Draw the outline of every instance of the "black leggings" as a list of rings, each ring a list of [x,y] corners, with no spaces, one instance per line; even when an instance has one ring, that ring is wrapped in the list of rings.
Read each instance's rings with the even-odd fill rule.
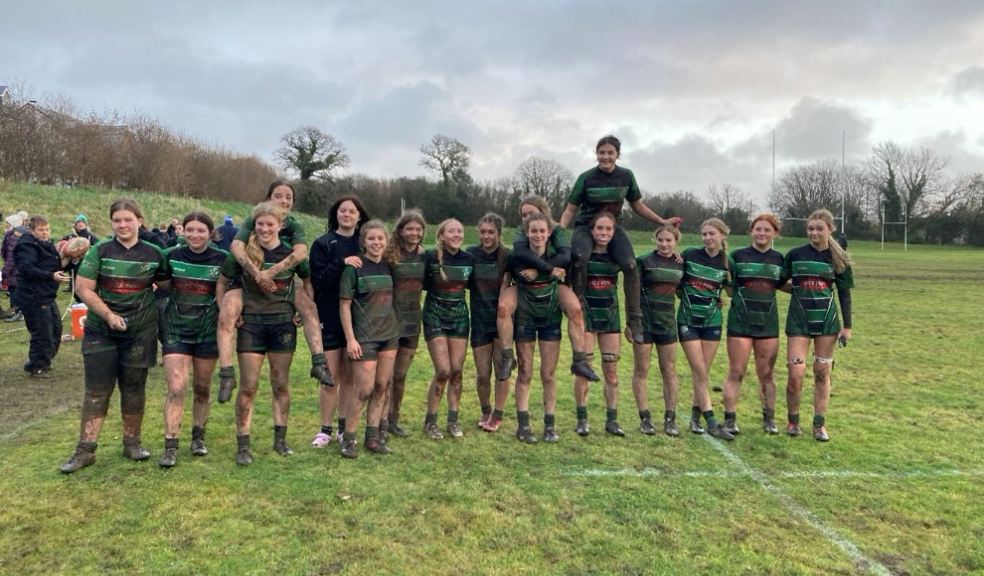
[[[608,253],[623,272],[626,315],[630,318],[642,318],[640,300],[641,294],[640,281],[633,247],[623,227],[618,225],[608,246]],[[587,263],[590,259],[594,244],[589,226],[579,226],[574,229],[572,236],[572,290],[583,300],[586,289],[587,279]]]

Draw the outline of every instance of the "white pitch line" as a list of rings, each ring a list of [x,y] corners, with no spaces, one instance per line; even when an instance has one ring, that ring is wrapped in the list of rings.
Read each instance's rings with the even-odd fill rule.
[[[826,537],[830,541],[843,550],[856,564],[860,568],[880,576],[891,576],[891,572],[883,565],[875,560],[868,557],[853,543],[826,524],[817,516],[801,505],[772,483],[766,475],[746,464],[741,458],[722,443],[712,439],[708,434],[703,438],[710,443],[715,449],[740,471],[757,482],[762,489],[776,497],[784,506],[790,512],[804,521]]]
[[[876,479],[942,478],[947,477],[984,477],[984,470],[952,470],[910,471],[887,471],[883,472],[842,470],[777,472],[775,476],[791,479],[859,478]],[[748,477],[749,474],[739,471],[666,471],[654,468],[632,469],[586,469],[570,471],[564,475],[579,477],[681,477],[704,478],[725,478]]]

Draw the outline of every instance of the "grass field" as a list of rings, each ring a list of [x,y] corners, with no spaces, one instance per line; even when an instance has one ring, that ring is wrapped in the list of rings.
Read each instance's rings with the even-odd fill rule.
[[[620,421],[628,433],[622,440],[599,433],[605,416],[600,387],[591,391],[592,436],[576,437],[570,377],[561,371],[557,445],[523,446],[514,439],[515,415],[507,404],[507,423],[497,435],[486,434],[473,427],[479,415],[468,360],[463,404],[464,440],[427,441],[420,432],[431,366],[423,345],[412,369],[404,411],[411,438],[393,441],[393,455],[342,460],[334,444],[322,451],[307,446],[318,425],[317,390],[302,346],[292,373],[292,406],[288,438],[297,453],[288,459],[273,454],[269,390],[262,387],[254,419],[254,466],[236,467],[233,406],[213,404],[208,436],[210,455],[194,459],[187,453],[191,409],[187,413],[177,468],[162,472],[155,464],[162,448],[163,373],[151,371],[143,439],[155,456],[138,464],[119,456],[120,418],[115,405],[103,430],[97,464],[69,477],[56,471],[75,446],[82,381],[78,343],[66,343],[56,361],[54,379],[40,382],[24,378],[27,332],[0,322],[0,573],[255,574],[682,574],[984,574],[984,444],[977,426],[983,407],[981,378],[984,343],[984,250],[890,245],[883,253],[876,243],[852,242],[856,276],[854,340],[838,353],[828,425],[831,443],[762,434],[759,429],[755,378],[745,378],[739,414],[744,431],[733,444],[687,434],[676,439],[640,435],[630,387],[631,361],[621,361]],[[116,193],[0,184],[0,206],[47,214],[57,235],[80,209],[88,213],[98,234],[108,231],[107,205]],[[136,194],[153,219],[162,220],[195,207],[243,216],[247,206]],[[681,424],[686,424],[690,373],[679,354]],[[652,411],[663,412],[657,370],[649,378]],[[727,358],[722,348],[713,367],[712,383],[722,382]],[[539,385],[534,381],[532,419],[539,434]],[[323,229],[323,220],[303,218],[312,238]],[[634,235],[637,250],[650,246],[643,234]],[[782,239],[779,250],[801,243],[801,239]],[[720,394],[712,394],[717,414],[723,411]],[[786,369],[777,367],[781,389]],[[748,240],[733,236],[732,248]],[[560,365],[570,362],[566,345]],[[777,413],[786,409],[781,391]]]

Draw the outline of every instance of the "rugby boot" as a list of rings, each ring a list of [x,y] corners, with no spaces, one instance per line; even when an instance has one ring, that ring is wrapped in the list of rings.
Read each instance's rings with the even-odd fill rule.
[[[531,426],[522,426],[517,429],[516,436],[521,442],[528,444],[533,444],[537,443],[537,439],[533,433]]]
[[[455,438],[463,438],[463,431],[458,421],[453,421],[447,423],[447,432],[450,437]]]
[[[802,430],[798,423],[789,422],[787,425],[786,432],[789,436],[793,437],[797,437],[802,435]]]
[[[354,459],[358,457],[358,453],[356,445],[356,441],[353,439],[343,439],[340,444],[340,454],[344,457],[350,459]]]
[[[600,380],[599,376],[594,372],[590,364],[585,358],[572,363],[571,368],[571,372],[573,375],[582,377],[590,381],[595,382]]]
[[[494,415],[491,415],[489,419],[483,427],[486,432],[494,433],[501,427],[502,423],[502,418]]]
[[[249,465],[253,463],[250,447],[250,435],[237,435],[237,446],[236,463],[241,466]]]
[[[123,450],[122,455],[126,458],[135,461],[140,461],[147,460],[151,455],[149,451],[142,447],[140,438],[139,436],[125,437],[123,439]]]
[[[543,433],[543,441],[549,443],[559,442],[559,435],[557,434],[554,426],[545,426]]]
[[[735,436],[728,431],[723,425],[719,424],[713,427],[708,427],[707,431],[712,437],[728,441],[734,441]]]
[[[70,474],[94,463],[96,459],[95,452],[97,445],[93,442],[79,442],[74,453],[65,464],[62,465],[59,470],[65,474]]]
[[[643,434],[648,435],[652,435],[656,434],[656,430],[652,422],[651,418],[647,417],[640,420],[640,430]]]
[[[583,437],[589,435],[590,431],[588,420],[585,418],[583,419],[578,419],[576,425],[575,431],[578,435]]]
[[[727,432],[733,435],[737,435],[741,432],[738,426],[736,418],[726,418],[724,423],[724,427]]]
[[[237,385],[235,373],[227,374],[223,375],[220,368],[220,377],[217,401],[220,403],[226,403],[232,398],[232,394]]]
[[[675,417],[664,417],[664,433],[671,437],[679,437],[680,431],[675,421]]]
[[[204,439],[205,433],[205,429],[201,427],[192,427],[192,438],[190,448],[192,455],[197,456],[205,456],[208,452]]]
[[[334,387],[334,382],[332,376],[326,364],[317,364],[312,366],[310,373],[310,376],[318,381],[322,385],[328,387]]]
[[[159,467],[164,468],[170,468],[176,465],[178,445],[178,438],[165,438],[163,454],[159,460]]]
[[[368,451],[375,454],[384,455],[390,454],[392,451],[386,443],[381,438],[374,436],[366,439],[365,446]]]
[[[286,442],[286,436],[287,426],[274,426],[274,437],[273,450],[281,456],[288,456],[293,454],[293,451]]]
[[[608,420],[605,425],[605,429],[606,433],[617,436],[621,437],[625,437],[625,433],[616,420]]]
[[[497,366],[496,375],[497,380],[500,381],[506,380],[510,378],[513,370],[516,368],[516,360],[512,349],[502,350],[500,357],[500,361]]]
[[[775,422],[773,419],[764,419],[763,422],[763,431],[768,434],[773,435],[778,434],[779,431]]]
[[[694,418],[692,417],[690,421],[690,431],[694,434],[704,434],[705,430],[700,421],[699,418]]]
[[[824,425],[820,426],[813,426],[813,435],[815,439],[820,442],[829,442],[829,436]]]
[[[426,422],[424,426],[424,432],[428,439],[436,440],[443,439],[444,437],[443,433],[440,430],[436,422]]]
[[[408,437],[408,433],[403,428],[398,425],[398,420],[394,418],[389,421],[388,426],[388,432],[393,435],[399,438],[404,438]]]

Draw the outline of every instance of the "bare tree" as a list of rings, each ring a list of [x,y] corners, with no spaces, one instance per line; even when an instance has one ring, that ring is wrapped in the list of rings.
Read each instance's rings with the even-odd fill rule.
[[[281,139],[282,146],[275,152],[275,156],[287,170],[294,170],[298,172],[301,181],[307,181],[315,177],[323,179],[329,179],[333,170],[349,165],[349,159],[342,144],[331,135],[323,132],[314,126],[302,126],[284,135]]]
[[[873,148],[872,155],[864,164],[871,181],[871,185],[878,190],[884,206],[886,218],[893,221],[908,219],[921,212],[934,188],[939,182],[943,172],[949,161],[927,148],[911,149],[904,148],[892,142],[882,142]]]
[[[547,200],[554,212],[558,213],[563,207],[574,181],[574,175],[560,163],[554,160],[544,159],[534,156],[521,163],[514,174],[514,188],[522,196],[534,194],[542,197]]]
[[[470,160],[470,148],[457,139],[444,135],[438,134],[433,136],[429,142],[421,146],[420,150],[423,155],[420,165],[441,175],[445,188],[450,189],[452,182],[466,183],[472,181],[468,171]]]
[[[836,161],[828,159],[794,167],[780,174],[770,194],[770,205],[773,210],[785,217],[792,218],[804,218],[813,211],[820,208],[833,209],[840,206],[839,189],[838,190],[840,167]]]

